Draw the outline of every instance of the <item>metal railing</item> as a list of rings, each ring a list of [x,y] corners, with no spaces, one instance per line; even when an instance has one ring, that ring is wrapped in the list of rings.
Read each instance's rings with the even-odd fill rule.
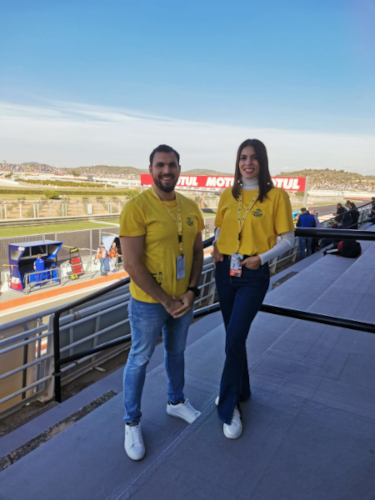
[[[57,400],[61,400],[61,386],[86,372],[93,367],[116,355],[125,348],[130,339],[130,328],[126,305],[129,299],[128,288],[129,279],[127,278],[66,306],[55,308],[0,326],[0,356],[20,352],[18,364],[0,375],[0,381],[14,377],[22,377],[22,387],[0,398],[0,407],[6,403],[8,407],[0,411],[0,416],[5,416],[32,399],[49,400],[55,394]],[[206,314],[219,310],[218,304],[214,304],[215,298],[215,288],[212,259],[208,258],[205,262],[199,286],[203,295],[196,300],[194,317],[198,318]],[[352,328],[373,333],[373,325],[292,310],[264,304],[261,310],[267,312],[348,328]],[[297,228],[295,236],[312,236],[320,238],[329,237],[335,239],[351,239],[375,241],[375,233],[355,230]],[[213,237],[204,242],[204,248],[210,247],[213,241]],[[116,315],[124,314],[116,323]],[[32,379],[26,375],[33,370]],[[106,318],[106,314],[112,319],[109,323]]]
[[[33,289],[43,287],[48,284],[56,283],[61,285],[62,281],[62,271],[61,267],[57,266],[54,268],[48,269],[41,271],[25,273],[24,278],[24,293],[26,294],[30,293]],[[66,281],[69,278],[65,277]]]

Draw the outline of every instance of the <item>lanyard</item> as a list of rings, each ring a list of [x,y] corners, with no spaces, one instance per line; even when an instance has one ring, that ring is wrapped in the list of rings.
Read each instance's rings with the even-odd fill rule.
[[[176,197],[177,207],[177,221],[174,215],[170,209],[158,196],[155,191],[151,188],[151,189],[153,193],[159,200],[163,205],[174,221],[175,222],[178,234],[179,247],[180,255],[183,255],[183,251],[182,230],[182,217],[181,212],[180,205],[177,193],[175,193]]]
[[[246,210],[241,220],[242,204],[242,200],[243,196],[242,192],[241,192],[238,203],[237,221],[238,223],[238,244],[236,253],[238,253],[240,245],[241,239],[241,235],[244,225],[245,219],[255,203],[259,195],[259,190],[258,190]]]

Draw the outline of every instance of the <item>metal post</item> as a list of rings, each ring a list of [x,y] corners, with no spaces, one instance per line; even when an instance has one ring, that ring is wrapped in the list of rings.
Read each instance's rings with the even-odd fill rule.
[[[60,359],[60,349],[59,322],[60,314],[58,310],[54,315],[53,324],[54,358],[54,364],[55,386],[55,400],[61,404],[61,374],[60,367],[58,363]]]
[[[306,180],[304,196],[303,206],[307,208],[308,191],[309,178],[307,175]]]

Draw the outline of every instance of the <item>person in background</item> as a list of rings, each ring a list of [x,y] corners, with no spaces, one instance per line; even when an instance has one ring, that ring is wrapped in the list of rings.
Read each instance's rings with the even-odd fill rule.
[[[351,225],[352,224],[352,220],[351,216],[347,211],[342,205],[341,203],[337,203],[337,210],[335,220],[340,229],[344,229]]]
[[[41,253],[37,254],[37,258],[34,262],[33,266],[34,272],[38,272],[39,273],[35,275],[35,281],[37,284],[36,286],[41,287],[40,283],[43,281],[44,275],[43,271],[45,270],[45,265],[44,258],[43,260]]]
[[[99,260],[100,264],[100,272],[102,276],[106,276],[107,274],[106,264],[107,252],[103,243],[101,243],[97,251],[97,259]]]
[[[318,217],[319,215],[320,214],[313,209],[311,211],[310,209],[310,214],[314,216],[316,225],[314,226],[317,228],[321,228],[322,226],[321,222],[320,222]],[[312,253],[315,253],[319,248],[319,238],[313,238],[312,241],[311,250],[312,248]]]
[[[347,200],[345,207],[350,211],[350,215],[352,220],[352,225],[349,227],[352,229],[358,229],[359,212],[354,202],[352,202],[349,200]]]
[[[112,272],[116,272],[117,270],[118,252],[118,250],[115,242],[113,242],[111,246],[109,254],[110,260],[111,260]]]
[[[373,223],[375,222],[375,197],[372,197],[372,205],[369,217],[371,218]]]
[[[242,426],[240,402],[248,400],[251,395],[246,349],[246,342],[251,324],[259,310],[269,286],[270,275],[268,262],[292,248],[294,243],[294,228],[291,205],[288,194],[282,189],[273,186],[269,171],[267,151],[265,145],[257,139],[248,139],[238,147],[233,188],[227,188],[221,195],[215,221],[216,231],[213,256],[216,273],[216,286],[226,331],[225,362],[221,379],[219,396],[216,400],[219,418],[223,423],[223,435],[230,439],[238,439],[242,432]]]
[[[301,213],[298,220],[296,227],[305,228],[311,228],[316,227],[316,223],[315,216],[309,213],[309,211],[304,207],[300,209]],[[312,245],[313,237],[299,237],[300,253],[300,260],[304,259],[306,255],[306,249],[307,251],[307,257],[311,256],[312,252]]]

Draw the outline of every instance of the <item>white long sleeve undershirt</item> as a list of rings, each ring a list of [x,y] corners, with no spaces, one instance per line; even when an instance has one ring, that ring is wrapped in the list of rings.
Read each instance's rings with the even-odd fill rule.
[[[262,265],[285,253],[293,247],[295,238],[294,231],[288,231],[290,232],[285,232],[279,235],[280,239],[277,242],[273,248],[264,253],[259,255]],[[258,177],[249,180],[242,177],[242,186],[243,190],[255,190],[259,188]],[[215,228],[215,241],[217,241],[219,237],[220,233],[220,228]]]

